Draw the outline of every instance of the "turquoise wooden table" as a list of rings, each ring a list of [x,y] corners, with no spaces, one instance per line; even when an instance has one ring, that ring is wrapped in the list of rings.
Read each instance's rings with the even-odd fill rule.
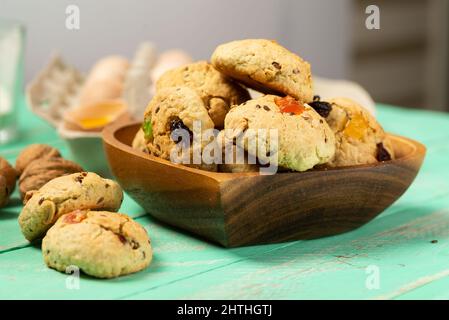
[[[152,219],[130,198],[126,197],[121,211],[131,215],[149,231],[154,248],[154,260],[150,267],[143,272],[111,280],[99,280],[81,276],[79,289],[71,289],[66,286],[67,275],[48,269],[44,264],[39,247],[30,245],[21,235],[17,220],[21,207],[16,191],[10,206],[0,209],[0,299],[216,299],[413,299],[417,298],[436,299],[449,299],[449,114],[407,110],[379,104],[379,119],[388,131],[420,140],[428,147],[428,154],[422,170],[413,185],[404,196],[375,220],[359,229],[343,235],[310,241],[298,241],[280,244],[230,249],[225,249],[176,231]],[[64,144],[51,127],[30,113],[22,105],[20,116],[20,138],[13,144],[0,147],[0,155],[13,162],[21,149],[28,144],[37,142],[49,144],[60,149],[65,157],[70,157]]]

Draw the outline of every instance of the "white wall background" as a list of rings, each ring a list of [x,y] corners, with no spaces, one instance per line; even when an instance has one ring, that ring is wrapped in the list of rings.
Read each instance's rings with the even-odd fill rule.
[[[250,38],[267,38],[276,39],[282,44],[312,63],[314,74],[337,78],[347,77],[349,41],[348,25],[349,0],[159,0],[144,1],[140,0],[0,0],[0,17],[22,21],[27,27],[26,79],[30,80],[47,62],[52,52],[59,51],[71,63],[86,71],[101,56],[114,53],[132,57],[134,50],[142,40],[151,40],[162,50],[172,48],[182,48],[188,51],[197,59],[208,59],[217,44],[235,39]],[[68,4],[79,5],[81,16],[81,29],[76,31],[66,30],[65,25],[65,10]]]

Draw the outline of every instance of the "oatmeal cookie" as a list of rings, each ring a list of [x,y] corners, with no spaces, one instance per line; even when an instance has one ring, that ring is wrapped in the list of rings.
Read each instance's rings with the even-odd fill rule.
[[[214,67],[226,75],[239,81],[252,88],[265,93],[288,95],[294,97],[303,102],[311,101],[313,97],[311,68],[309,63],[305,62],[302,58],[291,52],[274,41],[262,39],[247,39],[226,43],[217,47],[212,56],[211,61]]]
[[[102,178],[94,173],[81,172],[56,178],[47,183],[37,191],[27,193],[25,197],[26,203],[19,216],[19,223],[22,232],[26,239],[30,241],[40,238],[45,235],[45,233],[56,221],[61,216],[66,213],[79,209],[105,210],[116,211],[119,209],[123,199],[123,193],[121,187],[115,182],[111,180]]]
[[[301,103],[292,97],[278,97],[271,94],[260,98],[252,100],[231,109],[225,120],[225,130],[231,129],[235,130],[234,136],[242,134],[241,139],[237,138],[236,143],[242,146],[251,154],[255,156],[265,164],[268,160],[277,159],[278,166],[297,171],[306,171],[317,165],[324,164],[333,158],[335,151],[335,138],[334,134],[322,117],[312,108],[306,104]],[[259,129],[276,129],[278,134],[278,146],[273,150],[271,139],[271,134],[267,134],[266,146],[267,154],[263,154],[260,149],[256,153],[249,148],[248,137],[253,134],[260,138]],[[229,134],[226,130],[226,134],[229,139]]]
[[[331,109],[324,114],[327,122],[335,134],[336,138],[336,151],[335,156],[327,165],[331,167],[371,164],[392,159],[394,158],[394,151],[390,141],[381,126],[369,112],[351,99],[343,98],[336,98],[331,100],[327,103]]]
[[[234,82],[215,69],[211,64],[205,61],[201,61],[170,70],[164,73],[157,82],[156,86],[157,90],[167,87],[183,86],[192,88],[197,92],[203,101],[209,115],[217,128],[223,128],[224,124],[224,119],[231,105],[240,104],[250,99],[248,91],[238,84]]]
[[[101,211],[79,210],[61,216],[53,227],[49,229],[42,242],[42,250],[45,263],[51,268],[64,272],[70,266],[75,266],[88,275],[100,278],[111,278],[139,271],[145,268],[152,262],[152,250],[149,237],[145,229],[127,215],[113,212]]]
[[[202,140],[195,143],[193,134],[195,130],[194,125],[200,126],[201,132],[214,129],[214,124],[203,101],[196,91],[187,87],[166,87],[158,91],[149,104],[146,110],[144,118],[144,130],[147,147],[151,154],[167,160],[173,160],[172,156],[175,152],[180,158],[185,157],[188,161],[189,166],[212,171],[216,171],[216,165],[201,163],[194,164],[193,152],[201,152],[208,142]],[[179,154],[174,151],[182,149]]]

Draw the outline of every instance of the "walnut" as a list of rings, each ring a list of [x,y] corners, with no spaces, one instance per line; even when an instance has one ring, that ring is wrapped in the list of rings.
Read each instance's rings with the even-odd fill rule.
[[[16,161],[16,169],[19,175],[21,175],[28,165],[35,160],[41,159],[40,160],[52,158],[60,158],[61,156],[58,150],[48,145],[42,144],[32,144],[22,150],[18,157]]]
[[[14,191],[16,182],[17,174],[16,170],[4,159],[0,157],[0,208],[6,205],[12,192]]]
[[[84,171],[82,167],[71,161],[61,158],[51,158],[47,159],[42,159],[36,160],[28,164],[28,165],[20,177],[19,182],[19,189],[23,200],[27,192],[38,190],[45,184],[51,180],[58,177],[70,174]]]

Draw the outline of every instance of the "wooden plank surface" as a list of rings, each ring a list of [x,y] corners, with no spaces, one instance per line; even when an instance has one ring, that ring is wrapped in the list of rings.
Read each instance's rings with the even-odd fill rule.
[[[17,219],[21,206],[19,200],[13,200],[11,206],[0,209],[0,298],[24,298],[75,299],[80,298],[161,299],[165,298],[210,299],[214,298],[235,299],[306,299],[325,298],[392,299],[449,298],[449,141],[449,116],[441,113],[413,111],[379,105],[379,118],[387,130],[419,140],[428,146],[428,154],[424,166],[416,181],[405,195],[375,220],[359,229],[343,235],[310,241],[299,241],[274,245],[224,249],[163,225],[146,215],[136,203],[126,197],[121,211],[134,216],[149,232],[155,251],[154,260],[151,266],[143,272],[111,280],[98,280],[82,275],[78,291],[66,288],[67,275],[48,269],[45,265],[38,245],[32,246],[25,241],[18,228]],[[22,147],[33,142],[47,142],[62,150],[63,154],[69,157],[65,146],[52,128],[23,110],[21,114],[21,139],[15,144],[0,147],[0,154],[13,162]],[[379,286],[374,288],[366,285],[374,269],[378,271]]]

